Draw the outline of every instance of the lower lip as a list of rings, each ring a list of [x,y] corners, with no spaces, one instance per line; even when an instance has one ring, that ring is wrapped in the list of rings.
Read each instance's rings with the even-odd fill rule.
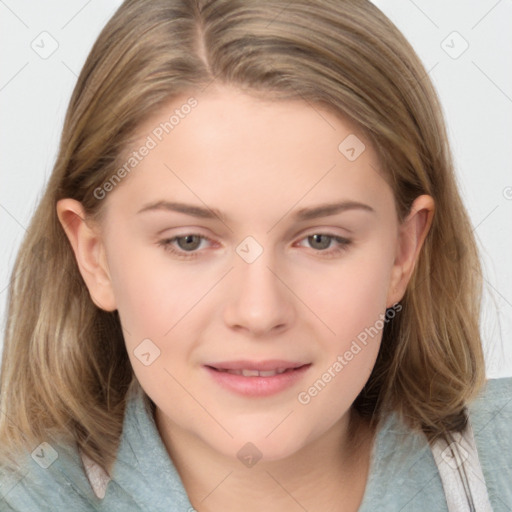
[[[231,391],[244,396],[256,396],[260,397],[274,395],[292,386],[302,379],[305,373],[311,365],[309,364],[296,369],[272,376],[266,377],[246,377],[216,370],[210,367],[204,366],[215,381],[225,388]]]

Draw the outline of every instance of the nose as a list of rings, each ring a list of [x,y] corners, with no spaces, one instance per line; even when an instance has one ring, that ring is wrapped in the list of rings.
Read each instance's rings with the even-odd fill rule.
[[[295,310],[293,302],[293,295],[285,284],[286,280],[274,267],[273,261],[270,257],[270,251],[265,251],[255,262],[249,263],[242,260],[238,261],[232,273],[232,279],[224,312],[224,320],[231,329],[243,331],[259,337],[283,331],[290,327],[295,317]]]

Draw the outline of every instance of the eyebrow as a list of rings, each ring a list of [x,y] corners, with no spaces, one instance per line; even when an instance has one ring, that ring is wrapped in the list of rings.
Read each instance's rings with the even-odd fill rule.
[[[178,202],[160,200],[148,204],[139,209],[137,214],[150,211],[159,211],[159,210],[176,212],[200,218],[209,219],[213,219],[217,218],[227,223],[229,219],[220,210],[211,208],[205,208],[195,205]],[[370,205],[355,201],[343,201],[341,202],[324,204],[300,209],[295,212],[292,217],[295,221],[304,221],[327,216],[338,214],[348,210],[361,210],[375,213],[375,211]]]

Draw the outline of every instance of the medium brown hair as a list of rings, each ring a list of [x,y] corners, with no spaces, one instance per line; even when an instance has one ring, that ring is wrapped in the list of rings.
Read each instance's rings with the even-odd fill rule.
[[[431,441],[444,432],[461,430],[466,423],[465,405],[476,396],[486,376],[478,323],[481,292],[480,265],[469,219],[458,192],[441,108],[428,74],[407,40],[383,13],[367,0],[296,0],[290,3],[274,0],[126,0],[99,35],[80,74],[67,111],[58,156],[48,185],[23,241],[12,274],[0,386],[0,459],[5,460],[20,448],[33,448],[53,435],[69,440],[109,472],[121,432],[127,389],[136,381],[129,361],[117,312],[105,312],[93,304],[55,210],[57,201],[67,197],[81,201],[88,216],[99,217],[104,203],[93,193],[114,175],[140,124],[175,97],[200,91],[214,82],[276,99],[297,99],[322,106],[354,123],[376,151],[385,177],[393,190],[399,219],[404,219],[417,195],[428,194],[434,198],[436,213],[403,300],[401,312],[385,326],[381,347],[374,370],[354,405],[361,415],[377,420],[384,409],[396,411],[413,428],[423,430]]]

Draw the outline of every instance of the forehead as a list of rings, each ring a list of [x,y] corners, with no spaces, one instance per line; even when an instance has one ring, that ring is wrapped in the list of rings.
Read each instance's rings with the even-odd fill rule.
[[[137,205],[160,199],[178,199],[203,203],[224,210],[218,201],[230,201],[238,208],[252,209],[253,213],[260,214],[274,201],[280,210],[298,203],[304,207],[318,200],[332,201],[336,200],[375,201],[383,197],[383,187],[389,187],[380,174],[376,153],[355,125],[322,107],[300,100],[273,100],[252,96],[230,88],[213,88],[205,93],[184,95],[172,100],[139,127],[137,140],[130,150],[138,153],[129,177],[120,189]]]

